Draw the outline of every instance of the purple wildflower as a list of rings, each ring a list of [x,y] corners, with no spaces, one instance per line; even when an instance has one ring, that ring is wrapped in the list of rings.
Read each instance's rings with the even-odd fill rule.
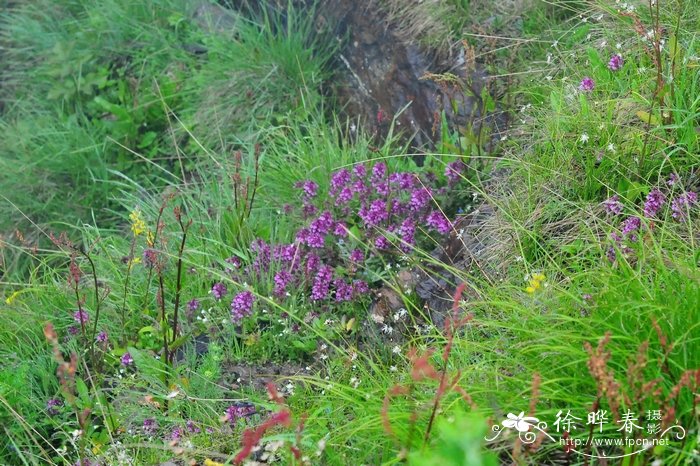
[[[312,288],[311,299],[314,301],[322,300],[326,298],[329,292],[329,288],[332,278],[332,267],[325,265],[321,266],[314,279]]]
[[[134,359],[133,358],[128,351],[121,357],[121,364],[126,367],[130,366],[134,363]]]
[[[104,331],[100,331],[98,335],[96,337],[96,342],[100,343],[104,343],[108,342],[108,336],[106,332]]]
[[[665,202],[666,198],[664,194],[657,188],[655,188],[647,195],[645,204],[644,205],[644,213],[645,217],[650,218],[656,216],[659,211]]]
[[[227,408],[225,413],[224,420],[229,422],[231,426],[235,426],[236,421],[240,418],[248,417],[256,413],[256,408],[252,403],[242,402],[237,402]]]
[[[451,184],[453,184],[459,181],[464,166],[463,161],[459,160],[457,161],[451,162],[446,166],[445,171],[445,175],[448,179]]]
[[[367,171],[366,166],[363,164],[358,164],[353,167],[353,173],[355,177],[359,179],[363,179],[366,177]]]
[[[354,192],[351,186],[346,186],[341,189],[341,190],[339,194],[337,195],[336,200],[339,205],[344,205],[351,201],[354,195]]]
[[[302,189],[305,198],[308,199],[312,198],[316,196],[318,191],[318,185],[314,182],[310,180],[306,180],[296,183],[295,187]]]
[[[641,220],[639,217],[634,216],[626,218],[622,225],[622,234],[625,236],[630,236],[630,239],[634,240],[635,236],[631,234],[640,229],[641,225]]]
[[[252,314],[252,309],[254,301],[254,295],[249,291],[245,291],[236,295],[231,302],[231,315],[233,323],[239,323],[243,318]]]
[[[364,253],[359,249],[354,249],[350,254],[350,260],[353,262],[358,263],[363,261],[364,259]]]
[[[622,56],[619,54],[614,54],[610,59],[608,63],[608,68],[612,71],[618,71],[622,68],[624,64],[624,60]]]
[[[334,289],[335,287],[335,299],[337,302],[348,301],[352,300],[353,296],[353,289],[352,285],[345,283],[342,279],[338,278],[333,281]]]
[[[579,90],[586,92],[589,92],[593,90],[595,86],[594,80],[592,78],[588,77],[584,77],[581,82],[579,86]]]
[[[282,270],[275,274],[274,279],[274,293],[279,296],[282,296],[286,293],[288,284],[292,281],[292,277],[291,273],[285,270]]]
[[[186,423],[186,428],[189,433],[196,434],[201,432],[201,429],[197,426],[195,422],[191,420],[187,420]]]
[[[618,216],[623,210],[623,205],[620,203],[618,195],[615,195],[603,202],[603,204],[608,212]]]
[[[416,178],[415,174],[408,172],[401,172],[389,175],[389,181],[394,184],[398,185],[399,189],[406,190],[412,189],[415,184]]]
[[[376,248],[381,250],[385,250],[390,248],[391,244],[389,240],[385,237],[381,235],[376,238],[374,243]]]
[[[179,426],[176,426],[171,432],[171,433],[170,437],[172,441],[176,441],[180,440],[184,433],[183,429]]]
[[[376,164],[375,164],[372,170],[372,180],[375,182],[383,179],[386,178],[387,172],[387,167],[385,163],[381,162],[380,162]]]
[[[210,292],[214,297],[216,300],[220,300],[226,295],[227,291],[226,285],[220,282],[218,282],[213,285],[211,290]]]
[[[331,176],[330,185],[330,195],[334,196],[351,181],[351,176],[350,172],[346,169],[342,169],[337,171]]]
[[[158,428],[158,423],[156,419],[152,418],[148,418],[143,421],[143,427],[142,427],[145,434],[149,435],[153,435],[157,432]]]
[[[426,224],[439,232],[439,233],[444,234],[449,232],[451,228],[451,223],[440,210],[435,210],[430,213],[426,218]]]
[[[388,214],[386,202],[381,199],[376,199],[370,204],[369,208],[362,207],[358,213],[358,214],[367,226],[376,226],[388,219]]]
[[[677,184],[680,180],[680,177],[675,173],[671,173],[667,182],[667,183],[669,186],[673,186]]]
[[[415,243],[415,234],[416,226],[414,220],[411,218],[406,218],[402,223],[399,229],[399,234],[402,241],[401,249],[405,252],[409,252],[412,248],[411,248]]]
[[[194,298],[187,303],[187,307],[188,311],[192,313],[198,310],[200,306],[200,302],[198,299]]]
[[[142,258],[143,262],[146,267],[150,268],[154,267],[157,263],[158,256],[157,251],[151,248],[148,248],[143,251]]]
[[[311,274],[315,273],[319,268],[321,264],[321,260],[320,257],[314,254],[310,254],[307,256],[305,269],[307,274]]]
[[[361,280],[354,280],[353,283],[353,288],[355,296],[368,294],[370,290],[368,285],[365,281]]]
[[[78,310],[73,314],[73,318],[75,322],[80,324],[83,325],[87,324],[89,317],[88,313],[84,310]]]
[[[69,335],[74,336],[78,335],[80,332],[80,327],[76,326],[70,326],[68,329],[68,331]]]
[[[339,237],[344,238],[348,236],[348,229],[346,225],[342,222],[338,222],[335,227],[334,230],[334,235],[335,235]]]
[[[61,400],[57,399],[53,398],[55,399],[50,399],[47,401],[46,408],[47,412],[50,416],[54,416],[58,414],[60,412],[59,408],[63,407],[63,403]]]
[[[424,208],[431,200],[431,193],[429,189],[423,186],[422,186],[413,191],[412,191],[410,200],[409,205],[410,210],[414,211],[418,211]]]
[[[241,267],[241,261],[239,257],[235,256],[232,256],[226,259],[225,258],[225,262],[232,265],[236,269]]]
[[[691,191],[679,195],[673,200],[671,205],[672,213],[673,218],[677,219],[681,219],[685,218],[687,211],[692,206],[697,202],[697,193]]]

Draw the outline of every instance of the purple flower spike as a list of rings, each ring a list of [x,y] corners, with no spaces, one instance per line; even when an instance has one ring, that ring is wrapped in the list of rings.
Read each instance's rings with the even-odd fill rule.
[[[686,217],[687,211],[692,206],[697,203],[697,193],[691,191],[686,193],[681,194],[673,200],[671,206],[672,214],[673,218],[678,219],[682,219]]]
[[[225,296],[227,292],[227,288],[224,284],[219,282],[220,283],[216,283],[212,286],[211,293],[215,299],[220,300]]]
[[[121,364],[126,367],[130,366],[134,363],[134,359],[133,358],[128,351],[121,358]]]
[[[231,303],[231,313],[232,321],[237,324],[244,318],[252,314],[252,309],[255,298],[252,292],[248,291],[244,291],[235,296]]]
[[[612,71],[618,71],[622,68],[624,64],[624,60],[622,56],[619,54],[614,54],[610,59],[608,63],[608,68]]]
[[[624,221],[622,227],[622,232],[624,236],[628,236],[640,229],[641,225],[641,219],[638,217],[630,217]],[[633,239],[633,236],[630,238]]]
[[[579,86],[579,90],[586,92],[589,92],[593,90],[595,86],[595,83],[593,79],[589,77],[584,77],[581,82]]]
[[[47,401],[46,408],[47,412],[50,416],[54,416],[60,413],[59,408],[63,407],[63,403],[61,400],[57,399],[50,399]]]
[[[328,295],[332,277],[332,267],[325,265],[319,268],[313,283],[311,297],[312,301],[317,301],[325,299]]]
[[[655,188],[647,195],[646,201],[644,207],[644,215],[648,218],[655,217],[665,202],[667,198],[665,196],[659,189]]]
[[[73,318],[75,322],[83,325],[87,324],[89,317],[88,313],[84,310],[78,310],[73,314]]]
[[[439,233],[444,234],[448,233],[451,229],[451,225],[449,221],[441,211],[435,210],[429,214],[426,218],[426,224],[439,232]]]
[[[101,331],[96,337],[96,342],[100,343],[104,343],[108,342],[108,336],[106,332],[105,331]]]
[[[158,424],[155,418],[148,418],[143,421],[143,430],[145,434],[149,435],[153,435],[157,432],[158,428]]]
[[[200,303],[198,299],[194,298],[187,303],[187,308],[189,312],[194,312],[198,310],[200,306]]]
[[[603,202],[603,204],[608,212],[615,215],[619,215],[623,209],[623,205],[620,203],[618,195],[615,195]]]

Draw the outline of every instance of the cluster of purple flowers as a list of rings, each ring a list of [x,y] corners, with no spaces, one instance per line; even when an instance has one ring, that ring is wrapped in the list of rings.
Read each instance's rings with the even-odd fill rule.
[[[73,318],[75,322],[79,324],[84,325],[88,323],[89,317],[88,313],[84,310],[78,310],[73,314]]]
[[[624,60],[623,58],[620,54],[616,54],[612,56],[611,57],[608,63],[608,68],[612,71],[618,71],[622,68],[624,64]]]
[[[61,400],[57,399],[49,399],[47,402],[46,406],[46,410],[49,415],[52,416],[59,414],[61,406],[62,407],[63,407],[63,403]]]
[[[108,336],[106,332],[104,331],[100,331],[96,337],[96,342],[99,343],[107,343],[108,341]]]
[[[247,402],[237,402],[227,408],[225,413],[224,420],[230,423],[231,426],[235,426],[238,419],[249,417],[257,413],[255,406],[251,403]]]
[[[252,292],[248,291],[244,291],[236,295],[231,302],[231,318],[234,323],[239,323],[246,317],[252,314],[252,310],[254,301],[254,296]]]
[[[643,207],[644,217],[651,219],[659,217],[664,206],[673,193],[674,188],[681,181],[677,174],[672,173],[666,183],[670,187],[666,195],[660,187],[655,187],[647,194]],[[613,232],[611,236],[617,246],[625,253],[631,252],[630,248],[623,243],[624,239],[634,242],[638,239],[637,235],[642,229],[642,219],[637,216],[631,216],[623,220],[620,226],[620,234]],[[671,216],[677,220],[685,219],[690,209],[697,204],[697,193],[693,191],[684,191],[674,197],[670,204]],[[623,209],[619,196],[615,195],[602,203],[608,212],[618,216]],[[613,263],[616,259],[615,246],[609,246],[607,253],[608,259]]]
[[[586,92],[588,92],[592,91],[595,87],[595,83],[593,79],[589,77],[584,77],[580,83],[579,86],[579,90]]]
[[[675,198],[672,202],[671,206],[672,214],[673,218],[678,219],[683,219],[687,216],[687,211],[697,203],[697,199],[698,197],[696,192],[689,191],[681,194]]]
[[[644,213],[645,217],[650,218],[655,217],[665,202],[666,201],[666,197],[658,188],[654,188],[647,196],[646,201],[644,205]]]
[[[150,436],[155,434],[157,431],[159,426],[157,420],[153,418],[148,418],[143,421],[143,431],[145,434]]]
[[[418,224],[426,230],[446,235],[452,228],[452,224],[445,214],[435,206],[435,198],[441,195],[437,176],[422,176],[409,172],[391,172],[385,163],[380,162],[372,165],[358,164],[351,169],[344,168],[332,173],[329,182],[329,199],[324,200],[318,196],[320,186],[310,179],[295,184],[300,191],[301,206],[299,210],[304,223],[297,231],[291,244],[270,244],[260,239],[253,240],[249,250],[250,257],[242,261],[236,257],[234,267],[225,270],[234,282],[256,284],[255,294],[251,291],[242,291],[234,297],[231,303],[231,316],[234,323],[239,323],[253,312],[255,295],[273,295],[282,302],[294,291],[317,303],[325,301],[345,302],[363,298],[371,289],[361,275],[369,257],[390,254],[409,254],[416,245]],[[448,184],[453,185],[461,178],[467,166],[460,160],[447,165],[444,176]],[[223,283],[215,283],[210,294],[217,300],[222,300],[228,291]],[[192,312],[199,307],[199,301],[192,299],[187,308]],[[285,212],[293,214],[294,208],[286,207]],[[264,288],[272,277],[269,289]]]
[[[622,204],[619,200],[619,195],[614,195],[602,203],[605,207],[607,212],[614,215],[618,215],[622,212],[623,208]]]
[[[212,287],[211,291],[210,291],[212,295],[216,300],[220,300],[225,296],[227,292],[227,288],[226,285],[220,282],[216,282]]]
[[[126,367],[130,366],[134,363],[134,359],[133,358],[128,351],[121,357],[121,364]]]

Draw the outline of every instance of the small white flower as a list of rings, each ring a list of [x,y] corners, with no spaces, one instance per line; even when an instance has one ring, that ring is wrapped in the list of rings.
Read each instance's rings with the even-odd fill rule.
[[[607,150],[610,152],[615,153],[616,151],[615,147],[613,143],[609,143],[607,146]]]
[[[392,350],[393,353],[395,354],[399,354],[401,353],[401,349],[400,346],[396,345],[395,345]]]
[[[584,143],[584,144],[588,142],[589,138],[590,137],[586,134],[588,133],[582,133],[580,137],[580,142]]]
[[[382,333],[389,335],[393,333],[393,328],[390,326],[386,324],[381,328]]]
[[[507,428],[514,428],[521,432],[527,432],[532,424],[539,422],[539,419],[532,417],[528,417],[524,416],[524,412],[522,412],[517,416],[511,413],[506,414],[508,419],[502,421],[502,425]]]
[[[390,366],[390,372],[397,372],[397,370],[398,370],[396,366]]]

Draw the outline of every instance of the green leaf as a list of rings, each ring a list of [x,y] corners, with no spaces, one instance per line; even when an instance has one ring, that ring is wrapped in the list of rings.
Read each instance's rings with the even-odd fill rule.
[[[660,120],[655,116],[645,111],[640,110],[636,112],[636,116],[645,123],[653,125],[658,125],[660,124]]]
[[[587,50],[587,54],[592,68],[597,69],[605,66],[598,52],[595,48],[589,47]]]

